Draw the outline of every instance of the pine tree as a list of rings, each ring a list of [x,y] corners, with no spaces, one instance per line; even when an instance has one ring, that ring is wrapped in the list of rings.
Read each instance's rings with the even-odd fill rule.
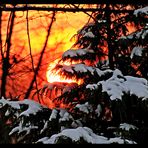
[[[103,133],[107,136],[115,136],[113,133],[114,130],[108,130],[108,127],[113,126],[118,126],[124,122],[138,126],[144,127],[147,123],[146,114],[148,113],[147,102],[148,95],[147,90],[148,90],[147,75],[148,74],[147,67],[148,46],[147,41],[147,22],[148,6],[120,5],[114,5],[108,4],[103,6],[102,11],[99,11],[94,14],[92,22],[87,24],[80,30],[78,32],[76,36],[77,40],[73,48],[66,51],[62,56],[62,57],[52,70],[52,72],[67,78],[72,79],[82,80],[79,85],[67,86],[63,85],[63,90],[60,83],[53,84],[45,88],[46,92],[49,87],[51,91],[55,87],[60,89],[61,94],[57,96],[54,100],[70,105],[70,112],[72,112],[75,119],[79,120],[85,126],[89,127],[98,133]],[[137,89],[134,90],[130,85],[135,85],[134,88],[138,87],[144,93],[139,95]],[[135,32],[131,32],[128,26],[132,26]],[[65,64],[68,60],[71,64]],[[129,7],[132,10],[128,10]],[[122,87],[128,87],[125,89]],[[113,93],[117,91],[117,94]]]

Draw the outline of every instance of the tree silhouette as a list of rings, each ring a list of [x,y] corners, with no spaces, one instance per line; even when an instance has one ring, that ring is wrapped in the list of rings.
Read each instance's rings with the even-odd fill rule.
[[[147,91],[147,77],[144,76],[147,71],[147,41],[145,40],[147,37],[147,7],[142,6],[124,5],[110,5],[112,4],[103,6],[105,10],[104,13],[98,11],[94,14],[92,22],[85,25],[82,29],[78,31],[77,40],[73,48],[76,47],[76,49],[70,49],[65,52],[62,57],[52,70],[52,73],[71,79],[83,80],[81,84],[71,86],[59,83],[49,84],[40,90],[41,95],[54,91],[58,92],[58,88],[60,91],[53,100],[57,103],[59,100],[59,107],[61,102],[63,102],[68,105],[67,107],[74,115],[74,117],[82,122],[84,126],[87,126],[99,133],[104,132],[108,137],[112,133],[106,129],[110,126],[118,126],[122,123],[126,122],[130,124],[133,124],[139,127],[144,127],[147,123],[146,114],[148,110],[145,104],[145,100],[148,96]],[[130,32],[127,24],[132,24],[135,28],[134,32]],[[132,12],[123,12],[129,7],[136,10]],[[143,92],[145,89],[145,93],[140,95],[136,87]],[[145,70],[144,72],[140,70],[141,65]],[[64,64],[67,60],[72,64]],[[117,7],[118,11],[111,11],[116,9]],[[142,65],[144,61],[145,66]],[[49,99],[51,94],[49,94]]]

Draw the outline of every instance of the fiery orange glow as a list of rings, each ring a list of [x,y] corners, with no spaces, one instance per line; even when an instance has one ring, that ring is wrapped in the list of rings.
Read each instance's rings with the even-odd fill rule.
[[[56,70],[53,70],[57,64],[58,64],[60,59],[58,59],[53,62],[51,63],[50,64],[49,66],[46,74],[47,80],[49,83],[57,82],[61,82],[62,84],[62,82],[67,83],[77,83],[79,85],[83,83],[83,79],[79,79],[78,81],[75,77],[69,78],[65,78],[67,77],[59,74],[59,70],[55,71]],[[72,64],[76,64],[79,62],[72,62],[67,61],[63,62],[59,62],[63,64],[61,65],[67,65],[67,66]]]
[[[58,82],[65,83],[76,83],[79,85],[83,83],[82,79],[77,80],[75,76],[71,78],[67,78],[67,77],[63,75],[59,75],[59,71],[52,70],[58,64],[59,60],[58,58],[63,54],[63,52],[71,48],[75,41],[74,40],[70,40],[77,32],[80,29],[88,22],[89,16],[83,12],[57,12],[54,23],[53,23],[44,56],[37,79],[38,84],[39,88],[43,86],[47,81],[50,83]],[[29,49],[27,32],[27,28],[26,11],[16,12],[15,17],[14,25],[11,42],[11,56],[12,64],[16,57],[18,61],[19,60],[23,61],[18,64],[16,63],[10,72],[13,72],[14,74],[8,81],[7,87],[7,91],[8,97],[10,93],[13,97],[16,96],[20,96],[19,100],[20,99],[24,99],[24,95],[29,86],[32,79],[33,73],[29,71],[31,68],[31,62],[29,53]],[[52,12],[33,11],[29,11],[28,17],[29,19],[29,27],[31,47],[34,61],[35,68],[38,62],[40,54],[44,45],[46,39],[48,27],[51,20]],[[3,50],[6,50],[6,41],[8,22],[10,16],[10,12],[5,12],[5,10],[2,14],[2,42]],[[49,99],[45,99],[43,103],[44,104],[51,108],[56,105]],[[76,64],[81,61],[73,62],[65,61],[60,65],[67,65]],[[129,24],[128,27],[131,32],[134,27]],[[2,68],[1,67],[0,72],[1,75]],[[85,5],[80,6],[84,7]],[[1,61],[1,56],[0,59]]]
[[[60,12],[56,14],[56,18],[53,24],[50,35],[50,39],[48,40],[47,49],[48,50],[55,49],[52,52],[51,60],[56,59],[58,54],[62,53],[68,49],[74,44],[74,40],[70,40],[74,34],[76,34],[79,29],[86,23],[89,17],[89,16],[83,13],[84,12],[74,13],[71,12],[63,13]],[[30,38],[32,49],[33,54],[37,54],[40,53],[45,41],[47,33],[47,31],[51,18],[51,16],[52,12],[45,12],[39,11],[41,12],[33,11],[29,11],[28,17],[29,19],[29,24]],[[14,25],[12,40],[12,47],[13,52],[17,52],[19,48],[23,48],[22,56],[27,55],[28,53],[28,39],[26,29],[26,12],[16,12],[15,24]],[[3,12],[2,25],[2,33],[3,47],[5,44],[6,34],[9,16],[10,16],[10,12]]]
[[[133,67],[136,71],[136,74],[140,76],[142,76],[141,72],[139,71],[141,70],[138,70],[140,66],[140,64],[137,64],[131,63],[132,69]]]
[[[40,68],[39,74],[37,78],[39,88],[48,82],[47,81],[46,76],[48,65],[53,61],[61,56],[63,52],[71,48],[75,41],[71,39],[83,25],[85,25],[89,17],[89,16],[82,12],[75,12],[77,13],[69,12],[57,12],[56,15],[55,20],[52,26],[46,49],[44,56],[42,60],[42,64]],[[19,100],[20,99],[24,99],[24,95],[28,88],[32,79],[33,73],[28,71],[31,67],[31,62],[29,52],[29,48],[27,32],[27,28],[26,11],[22,12],[16,12],[15,17],[12,36],[11,43],[11,52],[10,59],[13,64],[13,59],[22,60],[22,62],[15,64],[11,71],[14,75],[12,76],[13,80],[8,78],[7,93],[8,98],[10,94],[15,97],[16,96],[20,96]],[[51,20],[52,12],[38,11],[28,11],[29,24],[29,28],[31,47],[32,52],[34,61],[35,68],[38,62],[40,54],[44,46],[47,34],[48,27]],[[2,34],[2,43],[3,51],[6,50],[6,41],[8,22],[10,16],[10,12],[2,11],[2,29],[1,27]],[[52,74],[52,78],[47,78],[53,81],[53,76],[55,80],[59,80]],[[2,69],[0,69],[0,74],[2,73]],[[70,79],[68,83],[77,81],[70,81]],[[1,56],[0,59],[1,61]]]

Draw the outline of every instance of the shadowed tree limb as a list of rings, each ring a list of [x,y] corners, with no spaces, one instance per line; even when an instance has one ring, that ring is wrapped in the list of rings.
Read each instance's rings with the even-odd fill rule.
[[[10,15],[10,22],[8,22],[7,30],[8,30],[6,41],[6,46],[5,53],[2,60],[2,75],[1,82],[2,80],[1,85],[1,96],[5,97],[6,95],[6,91],[7,77],[9,73],[9,68],[11,67],[10,62],[10,57],[11,41],[12,36],[14,25],[15,15],[15,11],[12,11]]]
[[[36,73],[35,67],[34,66],[34,62],[32,52],[31,43],[29,30],[29,26],[28,15],[28,10],[26,14],[27,26],[27,34],[28,38],[29,50],[31,59],[32,67],[33,72]],[[37,91],[38,92],[38,85],[36,77],[35,76],[35,81],[34,79],[36,89]],[[40,98],[39,94],[37,92],[37,95],[39,103],[40,103]]]
[[[34,73],[33,78],[28,89],[26,93],[25,98],[28,98],[30,95],[31,91],[33,87],[33,85],[35,81],[37,76],[40,69],[41,64],[42,62],[43,56],[45,52],[47,45],[51,30],[55,17],[56,14],[54,10],[53,13],[50,24],[49,24],[46,38],[42,51],[41,51],[37,66]]]

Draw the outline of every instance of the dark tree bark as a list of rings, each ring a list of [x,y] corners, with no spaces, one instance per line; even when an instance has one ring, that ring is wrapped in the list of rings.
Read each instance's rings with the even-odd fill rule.
[[[32,69],[35,75],[35,73],[36,73],[34,65],[34,62],[32,52],[31,43],[29,29],[29,25],[28,14],[28,10],[26,14],[27,24],[27,31],[28,41],[30,53],[31,61],[32,65]],[[36,77],[35,78],[35,82],[37,93],[38,91],[38,85]],[[38,96],[38,100],[41,104],[39,94],[37,94]]]
[[[7,77],[9,73],[9,68],[11,67],[10,62],[10,57],[11,41],[13,31],[15,16],[15,11],[13,11],[12,13],[11,11],[9,22],[10,20],[10,25],[8,21],[8,32],[6,40],[6,45],[5,54],[2,60],[2,75],[1,82],[2,80],[1,85],[1,96],[6,97],[6,91]]]
[[[109,65],[111,69],[114,69],[114,65],[113,58],[114,53],[113,48],[111,42],[112,42],[111,39],[112,38],[111,33],[111,18],[110,14],[111,16],[110,5],[108,4],[106,4],[106,12],[105,10],[107,21],[107,39],[108,49],[108,53]]]
[[[28,89],[26,93],[25,98],[26,99],[29,97],[33,87],[33,85],[36,80],[38,73],[40,69],[40,67],[42,63],[43,56],[45,52],[47,45],[51,30],[54,20],[55,16],[56,13],[54,11],[53,13],[50,24],[49,24],[46,38],[42,51],[40,55],[38,63],[34,73],[33,78]]]

